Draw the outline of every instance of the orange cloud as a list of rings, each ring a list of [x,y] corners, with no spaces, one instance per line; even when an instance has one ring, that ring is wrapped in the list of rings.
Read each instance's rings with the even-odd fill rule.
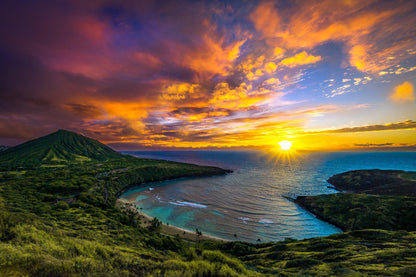
[[[253,86],[241,83],[239,87],[234,88],[230,88],[229,83],[220,83],[216,85],[213,96],[208,103],[216,108],[224,108],[231,109],[246,108],[262,101],[266,100],[269,97],[265,95],[260,96],[256,96],[256,93],[254,96],[250,96],[249,93]]]
[[[199,48],[193,49],[186,49],[184,57],[177,57],[183,59],[176,61],[180,64],[183,64],[196,72],[199,76],[199,81],[207,80],[216,74],[227,75],[228,70],[231,66],[233,61],[239,57],[240,51],[240,47],[245,43],[246,39],[241,40],[224,46],[225,42],[225,38],[221,37],[218,37],[214,30],[209,30],[202,38],[203,43]]]
[[[186,99],[193,96],[197,95],[200,89],[200,85],[196,84],[183,83],[179,84],[173,84],[163,89],[161,95],[160,94],[160,99],[172,101],[177,101]]]
[[[374,73],[398,63],[407,57],[399,54],[408,49],[412,49],[416,42],[414,38],[409,39],[408,33],[413,33],[414,20],[412,16],[406,13],[414,9],[414,5],[409,2],[393,6],[378,4],[376,0],[366,1],[339,1],[326,0],[304,3],[298,2],[290,8],[285,9],[277,9],[273,1],[262,2],[253,11],[249,17],[257,31],[261,33],[267,44],[273,47],[277,46],[292,50],[305,49],[311,49],[323,43],[331,41],[343,42],[350,55],[349,63],[361,71]],[[400,16],[400,20],[395,19]]]
[[[265,80],[264,83],[270,85],[277,85],[281,84],[281,81],[277,78],[272,78]]]
[[[280,24],[282,16],[272,2],[263,2],[251,13],[250,17],[256,29],[262,33],[266,38],[281,38],[281,43],[290,48],[311,48],[323,42],[333,39],[340,40],[367,32],[371,28],[377,23],[391,15],[393,12],[362,12],[366,6],[371,5],[370,1],[363,2],[361,1],[335,1],[327,0],[303,5],[294,5],[291,15],[287,24]],[[273,22],[270,24],[266,23]]]
[[[272,37],[278,35],[281,29],[281,19],[279,14],[275,8],[273,2],[263,2],[257,6],[255,10],[251,13],[249,17],[254,24],[255,28],[263,32],[267,36]]]
[[[294,67],[301,65],[312,64],[319,62],[322,59],[321,56],[317,56],[309,55],[306,51],[302,51],[304,52],[299,53],[292,57],[287,58],[281,61],[281,64],[287,66],[291,68]]]
[[[414,89],[412,83],[405,81],[404,83],[395,87],[394,92],[394,93],[389,96],[390,100],[396,103],[400,103],[411,102],[415,100]]]
[[[147,116],[146,104],[144,107],[142,103],[125,103],[113,102],[109,102],[104,104],[103,105],[103,106],[109,117],[117,117],[130,120],[138,120]]]
[[[284,55],[285,51],[285,49],[278,47],[276,47],[273,52],[275,58],[280,58]]]
[[[248,74],[251,72],[254,74],[252,71],[258,70],[261,66],[262,67],[266,56],[262,55],[256,58],[253,57],[253,55],[248,55],[245,59],[236,66],[236,69]]]
[[[364,71],[367,66],[368,63],[366,57],[367,55],[365,50],[363,46],[359,45],[352,47],[349,52],[350,56],[350,63],[351,65],[356,67],[359,70]]]
[[[270,62],[266,64],[264,68],[265,71],[270,74],[274,72],[275,70],[276,72],[277,66],[274,62]]]

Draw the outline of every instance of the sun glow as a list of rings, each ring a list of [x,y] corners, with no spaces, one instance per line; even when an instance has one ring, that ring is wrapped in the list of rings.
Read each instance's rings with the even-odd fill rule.
[[[291,141],[287,141],[286,140],[278,142],[279,146],[280,144],[280,149],[286,151],[290,150],[292,146],[292,142]]]
[[[268,157],[269,162],[274,164],[274,166],[289,166],[291,169],[293,165],[297,163],[298,159],[299,157],[300,159],[300,152],[297,151],[296,147],[293,146],[293,141],[283,140],[282,141],[278,141],[265,152],[265,153]]]

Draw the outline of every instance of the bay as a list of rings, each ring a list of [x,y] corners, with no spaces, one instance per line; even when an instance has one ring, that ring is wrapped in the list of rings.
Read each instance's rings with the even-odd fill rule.
[[[241,240],[251,242],[261,241],[262,242],[283,240],[289,238],[301,239],[329,235],[342,231],[336,227],[318,219],[313,215],[282,196],[294,197],[301,195],[312,195],[337,193],[328,187],[327,179],[335,174],[358,169],[385,169],[416,170],[416,152],[316,152],[285,156],[271,155],[265,152],[257,151],[131,151],[123,153],[139,157],[168,160],[220,167],[233,170],[233,173],[223,176],[180,179],[155,183],[151,183],[130,189],[121,195],[122,198],[132,202],[143,212],[153,217],[158,217],[162,222],[193,231],[197,228],[204,233],[230,240]]]

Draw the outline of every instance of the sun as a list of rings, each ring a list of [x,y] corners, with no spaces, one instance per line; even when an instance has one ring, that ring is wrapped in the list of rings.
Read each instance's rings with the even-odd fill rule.
[[[278,142],[279,146],[280,144],[280,149],[286,151],[290,150],[292,146],[292,142],[291,141],[287,141],[286,140]]]
[[[283,164],[289,165],[290,169],[292,167],[292,163],[296,163],[301,154],[297,150],[297,141],[293,141],[285,140],[279,141],[274,138],[270,140],[273,144],[265,153],[268,157],[268,161],[273,163],[275,167],[276,166],[280,166]]]

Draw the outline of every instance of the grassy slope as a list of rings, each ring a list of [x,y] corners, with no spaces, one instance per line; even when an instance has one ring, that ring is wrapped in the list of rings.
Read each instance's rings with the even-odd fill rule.
[[[175,177],[222,174],[226,172],[217,168],[127,157],[100,163],[87,163],[60,168],[40,168],[36,170],[28,170],[23,174],[1,173],[0,191],[2,208],[0,214],[0,274],[55,276],[64,275],[119,276],[156,274],[178,276],[189,273],[226,276],[249,275],[254,276],[258,273],[248,271],[242,262],[216,251],[204,251],[197,253],[184,242],[178,239],[164,236],[156,232],[138,227],[137,219],[130,213],[124,213],[114,207],[115,195],[119,187],[125,187],[133,181],[137,183],[167,179]],[[106,187],[109,195],[106,203]]]
[[[115,193],[118,188],[128,185],[132,179],[144,181],[199,174],[206,170],[211,173],[225,173],[216,168],[208,168],[154,160],[136,159],[128,157],[120,160],[69,166],[65,168],[42,168],[19,174],[0,173],[0,261],[0,275],[25,276],[23,275],[50,276],[65,275],[78,276],[251,276],[280,274],[297,276],[301,274],[324,275],[344,274],[395,275],[416,272],[415,244],[416,232],[360,231],[300,241],[290,239],[280,243],[253,244],[238,242],[223,243],[203,242],[193,245],[178,239],[164,236],[154,231],[138,227],[134,214],[125,213],[114,207]],[[105,185],[110,193],[109,201],[105,204]]]
[[[75,133],[63,130],[59,131],[37,139],[33,140],[27,142],[0,152],[0,165],[5,169],[9,169],[19,167],[32,168],[41,165],[47,165],[68,164],[91,161],[102,161],[115,158],[120,158],[121,154],[115,151],[103,144],[97,141]]]
[[[297,197],[295,202],[325,220],[339,227],[344,231],[376,228],[387,230],[401,230],[416,231],[416,197],[383,196],[347,193],[334,194],[313,196],[305,196]]]
[[[214,276],[303,275],[365,274],[376,275],[416,274],[415,233],[382,231],[378,230],[356,231],[350,233],[299,241],[294,240],[256,245],[238,242],[223,243],[205,242],[193,245],[178,239],[164,236],[152,229],[140,228],[134,213],[120,210],[115,207],[116,194],[120,190],[132,184],[189,176],[224,174],[222,169],[154,160],[140,159],[127,156],[111,160],[112,154],[103,149],[105,155],[94,159],[94,148],[99,146],[89,140],[80,144],[81,138],[70,134],[68,139],[42,139],[43,147],[36,144],[22,150],[3,156],[3,170],[0,174],[0,276],[163,276]],[[57,141],[59,146],[50,156],[41,151]],[[38,167],[39,159],[48,166],[54,163],[65,167]],[[8,171],[12,166],[27,166],[24,171]],[[90,159],[80,159],[76,154]],[[61,132],[60,138],[67,136]]]
[[[398,276],[416,276],[416,233],[403,231],[365,230],[359,230],[325,237],[300,240],[294,240],[288,239],[281,242],[255,245],[241,242],[222,243],[204,242],[201,248],[219,250],[237,257],[250,267],[255,268],[267,275],[292,276]]]

